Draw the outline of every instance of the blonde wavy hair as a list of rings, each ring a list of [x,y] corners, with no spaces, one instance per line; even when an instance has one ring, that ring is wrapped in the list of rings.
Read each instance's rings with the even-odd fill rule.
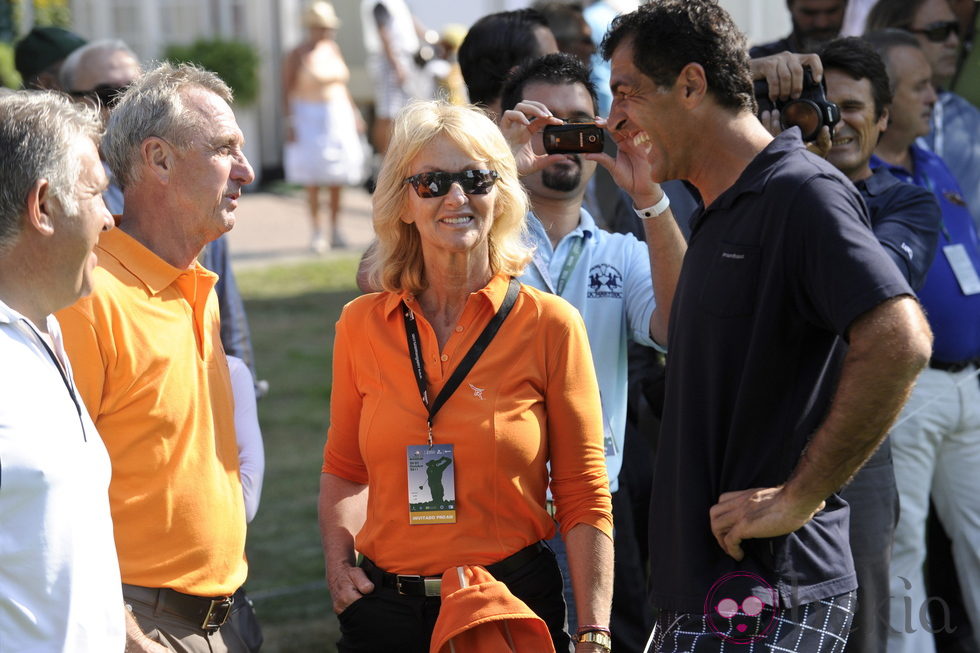
[[[528,199],[518,177],[515,161],[508,145],[496,125],[474,106],[456,106],[441,100],[412,102],[395,117],[392,137],[378,177],[373,199],[373,222],[378,242],[367,262],[368,277],[373,287],[395,292],[404,291],[416,294],[427,288],[420,236],[415,225],[403,222],[401,218],[407,210],[408,193],[415,192],[404,180],[412,174],[412,166],[421,150],[438,137],[447,137],[473,159],[485,162],[487,167],[499,173],[494,188],[494,216],[488,238],[490,266],[494,274],[502,272],[514,276],[520,275],[531,259],[532,251],[527,244],[525,217],[528,211]]]

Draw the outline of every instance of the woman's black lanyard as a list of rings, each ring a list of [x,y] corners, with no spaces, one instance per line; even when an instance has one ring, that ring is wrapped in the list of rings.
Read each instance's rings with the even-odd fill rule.
[[[433,421],[436,414],[470,371],[494,337],[515,303],[521,284],[512,278],[501,306],[461,361],[445,384],[433,403],[429,403],[427,388],[428,384],[425,372],[419,333],[413,311],[405,304],[403,313],[409,353],[422,401],[427,409],[428,447],[433,446]]]

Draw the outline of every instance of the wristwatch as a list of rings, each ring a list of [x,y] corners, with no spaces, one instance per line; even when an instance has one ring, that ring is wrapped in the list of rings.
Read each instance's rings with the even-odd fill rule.
[[[576,637],[576,641],[580,643],[593,643],[604,649],[607,653],[611,652],[611,646],[612,642],[609,634],[602,631],[585,631],[587,632],[579,633]]]

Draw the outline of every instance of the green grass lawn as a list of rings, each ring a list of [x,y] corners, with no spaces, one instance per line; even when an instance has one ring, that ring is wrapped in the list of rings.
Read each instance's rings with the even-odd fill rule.
[[[316,512],[319,477],[328,418],[331,383],[331,354],[335,324],[345,303],[358,295],[354,280],[358,257],[354,253],[347,257],[259,269],[245,269],[236,275],[248,312],[259,377],[269,381],[271,391],[257,405],[265,444],[266,467],[260,511],[249,529],[247,550],[250,566],[247,588],[254,602],[265,636],[264,652],[334,651],[339,632],[326,589]]]

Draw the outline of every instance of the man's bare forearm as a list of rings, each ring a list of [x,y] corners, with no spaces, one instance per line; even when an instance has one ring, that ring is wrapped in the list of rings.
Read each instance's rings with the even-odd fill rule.
[[[917,301],[904,295],[883,303],[857,319],[850,329],[850,345],[843,364],[840,381],[826,419],[814,435],[784,489],[800,506],[816,505],[845,484],[871,455],[884,438],[907,400],[918,374],[928,361],[931,350],[931,332]]]

